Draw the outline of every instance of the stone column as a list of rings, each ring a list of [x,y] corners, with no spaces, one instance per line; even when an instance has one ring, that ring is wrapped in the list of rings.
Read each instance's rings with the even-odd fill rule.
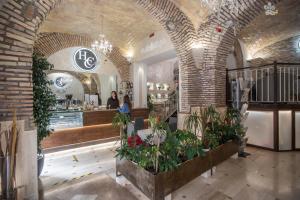
[[[134,63],[133,66],[133,71],[132,73],[133,77],[134,97],[134,107],[137,108],[146,108],[147,106],[147,65],[143,63]]]

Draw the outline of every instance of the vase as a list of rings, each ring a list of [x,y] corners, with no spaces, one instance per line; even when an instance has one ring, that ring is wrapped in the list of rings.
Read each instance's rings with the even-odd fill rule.
[[[43,170],[44,164],[45,156],[42,150],[39,148],[38,151],[37,159],[38,169],[38,177],[40,176]]]
[[[1,169],[2,171],[1,175],[2,175],[1,179],[1,183],[2,199],[11,199],[11,185],[12,187],[10,176],[10,156],[6,156],[2,158],[2,165]]]
[[[0,176],[1,188],[1,192],[0,197],[3,196],[3,191],[5,191],[5,186],[4,175],[3,171],[4,173],[4,162],[5,158],[4,156],[0,156]]]

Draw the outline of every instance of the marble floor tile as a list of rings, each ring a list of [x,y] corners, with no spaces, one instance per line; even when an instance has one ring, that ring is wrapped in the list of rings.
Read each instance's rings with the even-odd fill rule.
[[[216,171],[213,175],[207,178],[200,176],[176,191],[172,195],[172,200],[279,200],[300,200],[300,152],[283,152],[278,153],[250,147],[246,151],[252,154],[246,158],[230,159],[216,167]],[[45,167],[41,179],[44,191],[44,196],[46,200],[77,200],[81,199],[88,200],[96,200],[100,199],[111,200],[148,200],[148,198],[123,177],[116,179],[115,170],[115,160],[114,155],[115,143],[110,144],[95,146],[70,150],[66,152],[59,152],[46,155]]]

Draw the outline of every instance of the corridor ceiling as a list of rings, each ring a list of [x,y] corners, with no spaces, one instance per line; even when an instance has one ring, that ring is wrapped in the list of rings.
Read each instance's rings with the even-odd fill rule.
[[[134,0],[64,0],[51,12],[39,30],[40,33],[45,32],[57,32],[82,35],[90,37],[95,40],[101,31],[101,15],[103,15],[104,27],[104,33],[110,42],[124,51],[128,50],[131,46],[135,46],[137,42],[146,37],[152,32],[159,31],[163,29],[159,23],[152,19],[150,15],[136,4]]]
[[[136,0],[64,0],[50,13],[46,20],[39,29],[39,33],[48,32],[57,32],[81,35],[96,39],[101,30],[101,14],[104,18],[104,33],[113,45],[119,47],[124,56],[128,50],[134,49],[137,43],[151,34],[156,31],[164,31],[163,27],[142,8],[136,4]],[[245,28],[241,32],[238,37],[244,44],[248,52],[252,55],[268,46],[295,36],[300,35],[300,5],[299,0],[284,0],[277,4],[277,8],[280,12],[275,16],[267,16],[263,13],[255,19]],[[170,0],[190,19],[196,29],[203,23],[206,22],[209,14],[208,8],[202,5],[200,0]]]
[[[96,39],[101,30],[101,15],[103,15],[104,20],[104,33],[109,40],[116,46],[120,48],[123,54],[132,47],[134,48],[137,43],[155,31],[162,31],[163,27],[142,8],[136,4],[136,0],[64,0],[51,12],[39,30],[40,33],[47,32],[57,32],[82,35]],[[180,8],[192,21],[195,26],[197,26],[204,21],[208,14],[207,9],[201,5],[199,0],[172,0],[178,8]]]
[[[259,16],[254,19],[246,28],[244,28],[240,34],[239,39],[245,43],[246,48],[252,56],[258,51],[263,49],[271,45],[295,36],[300,35],[300,4],[299,0],[284,0],[277,4],[278,14],[274,16],[266,16],[264,12]]]

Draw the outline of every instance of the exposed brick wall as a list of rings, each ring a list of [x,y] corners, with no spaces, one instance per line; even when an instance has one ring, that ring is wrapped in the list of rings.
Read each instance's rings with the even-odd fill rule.
[[[7,2],[4,2],[0,11],[0,92],[0,120],[2,121],[11,119],[13,109],[17,109],[18,118],[27,120],[25,129],[31,129],[33,126],[33,121],[32,108],[33,98],[31,74],[32,56],[33,46],[36,35],[37,28],[44,19],[48,12],[56,5],[56,1],[50,0],[36,1],[37,11],[36,16],[31,16],[31,13],[25,9],[28,4],[23,1],[8,0]]]
[[[34,47],[34,51],[38,52],[48,57],[54,53],[65,48],[77,46],[81,46],[89,48],[93,40],[88,37],[83,36],[64,33],[42,33],[40,34],[39,34],[38,38],[35,42]],[[129,80],[129,68],[130,64],[126,59],[120,52],[118,48],[114,47],[112,52],[108,55],[108,57],[112,63],[116,66],[119,72],[122,79],[123,80]]]
[[[234,42],[234,56],[236,60],[236,64],[238,68],[244,67],[244,58],[242,50],[242,48],[239,41],[236,39]]]
[[[196,30],[191,22],[171,1],[165,0],[137,0],[137,3],[146,10],[165,27],[173,43],[180,61],[181,97],[181,112],[190,112],[190,106],[200,106],[204,104],[215,104],[221,106],[225,105],[225,69],[226,57],[233,44],[234,39],[233,30],[223,27],[224,35],[219,37],[213,31],[217,24],[224,25],[226,21],[232,17],[238,19],[241,23],[241,28],[245,27],[253,18],[261,13],[266,0],[239,0],[247,5],[247,9],[237,16],[231,16],[224,7],[220,20],[213,18]],[[37,14],[31,20],[31,13],[25,11],[29,1],[25,0],[9,0],[3,4],[0,13],[0,121],[11,119],[11,110],[16,107],[20,119],[25,119],[28,121],[27,125],[32,125],[32,108],[31,57],[38,27],[43,22],[47,15],[61,0],[36,0]],[[207,44],[208,50],[204,60],[206,64],[202,69],[197,69],[194,61],[191,46],[197,39]],[[167,30],[166,23],[168,20],[175,21],[180,24],[173,30]],[[118,60],[118,63],[126,62],[117,53],[113,53],[114,57],[109,58],[112,60]],[[212,32],[215,36],[211,38]]]
[[[26,10],[31,1],[19,0],[9,0],[3,4],[0,13],[0,68],[1,76],[0,87],[1,91],[0,112],[1,121],[11,119],[11,110],[17,108],[18,118],[27,120],[26,124],[28,129],[33,127],[32,119],[32,89],[31,72],[33,45],[37,38],[37,32],[39,25],[43,22],[47,15],[61,0],[39,0],[35,1],[36,11],[36,16]],[[191,101],[192,97],[199,94],[197,92],[191,93],[199,89],[193,83],[194,72],[195,68],[190,50],[190,46],[192,42],[192,38],[195,37],[195,32],[192,24],[184,14],[172,3],[168,1],[158,1],[138,0],[137,3],[145,8],[164,25],[167,19],[176,19],[184,23],[178,30],[169,32],[176,48],[181,61],[182,69],[183,91],[182,100],[182,104],[187,106]],[[114,53],[112,59],[123,63],[127,62],[123,58],[121,59],[118,53]],[[183,109],[187,108],[184,105]]]
[[[170,1],[152,0],[137,0],[138,4],[146,10],[155,18],[159,21],[166,30],[176,50],[177,55],[180,61],[181,97],[181,112],[190,112],[190,106],[195,106],[202,102],[199,101],[202,88],[198,85],[199,75],[199,71],[196,67],[192,54],[191,46],[197,37],[195,29],[191,21],[186,17],[184,13],[175,6],[175,4]],[[173,31],[167,29],[166,24],[168,20],[172,21],[176,21],[179,25]]]
[[[237,29],[237,34],[253,20],[257,16],[263,13],[264,9],[264,5],[269,1],[265,0],[240,0],[239,2],[244,5],[244,10],[240,11],[239,14],[230,14],[226,8],[222,8],[222,11],[220,15],[220,18],[212,17],[205,23],[201,25],[198,29],[198,33],[199,41],[204,44],[207,51],[205,55],[203,60],[204,66],[200,72],[201,79],[199,83],[202,87],[204,92],[201,96],[200,102],[207,104],[214,104],[217,106],[225,106],[226,104],[226,59],[232,48],[234,44],[236,37],[232,28],[230,26],[229,28],[225,26],[228,20],[234,19],[239,21],[239,29]],[[222,29],[222,34],[217,33],[215,29],[219,24]],[[276,3],[280,2],[279,0],[274,0],[270,2]]]

